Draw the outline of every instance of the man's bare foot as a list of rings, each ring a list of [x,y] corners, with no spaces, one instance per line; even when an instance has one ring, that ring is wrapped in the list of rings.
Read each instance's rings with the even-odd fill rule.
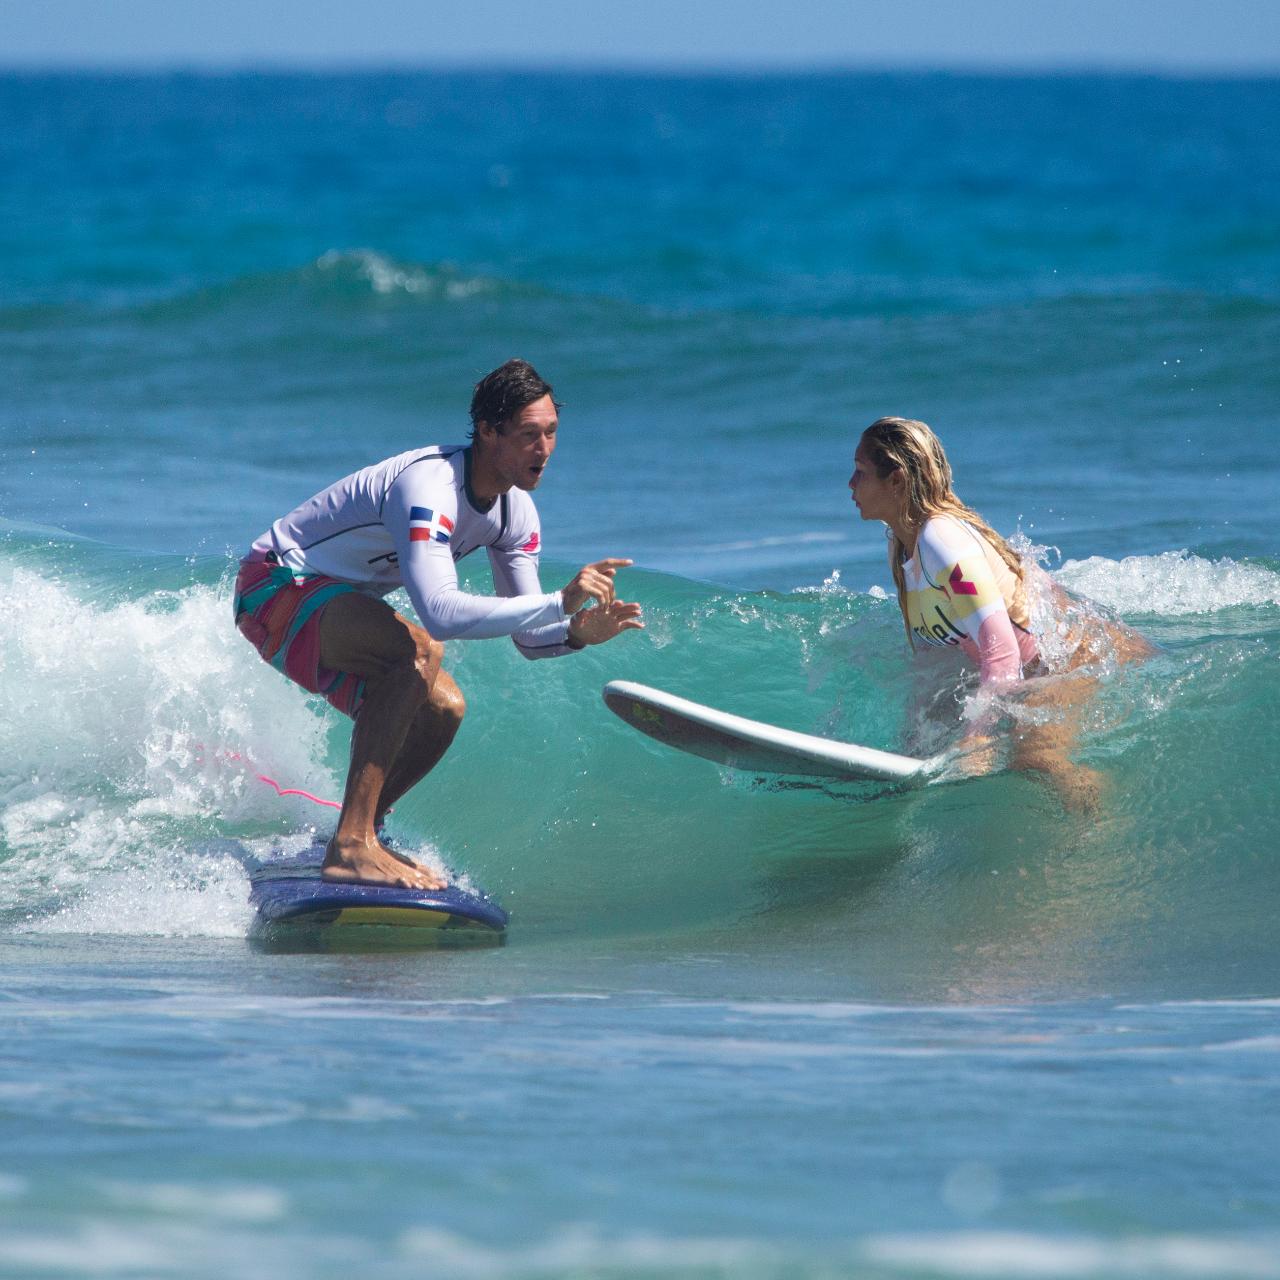
[[[375,839],[366,842],[339,840],[336,834],[328,843],[321,873],[322,879],[414,889],[432,890],[445,888],[449,882],[433,871],[387,849]]]

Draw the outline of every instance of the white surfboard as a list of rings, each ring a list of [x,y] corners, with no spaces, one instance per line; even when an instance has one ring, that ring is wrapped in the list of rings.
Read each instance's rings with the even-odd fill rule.
[[[602,689],[606,705],[628,724],[656,740],[723,765],[756,772],[841,779],[900,782],[924,779],[936,771],[941,761],[903,755],[790,730],[724,712],[650,687],[627,681],[612,681]]]

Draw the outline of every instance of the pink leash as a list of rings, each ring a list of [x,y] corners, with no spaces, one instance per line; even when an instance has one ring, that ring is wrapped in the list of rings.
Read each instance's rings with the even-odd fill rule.
[[[280,797],[297,796],[321,806],[339,809],[343,808],[340,803],[318,797],[307,791],[299,789],[282,787],[276,780],[262,773],[253,775],[260,781],[272,787]],[[244,757],[238,753],[229,751],[218,751],[216,754],[227,760],[244,763]],[[203,751],[203,744],[196,744],[197,751]]]
[[[282,787],[272,778],[264,774],[256,774],[256,779],[273,787],[279,796],[299,796],[319,805],[336,809],[341,809],[341,803],[320,798],[304,790]]]

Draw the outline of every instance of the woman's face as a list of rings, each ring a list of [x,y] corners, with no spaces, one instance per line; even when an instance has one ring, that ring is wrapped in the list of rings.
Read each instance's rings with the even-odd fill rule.
[[[864,443],[860,442],[854,457],[854,469],[848,483],[852,498],[863,520],[876,520],[888,523],[900,514],[901,500],[897,486],[892,483],[897,473],[891,471],[888,476],[881,478],[875,469]]]

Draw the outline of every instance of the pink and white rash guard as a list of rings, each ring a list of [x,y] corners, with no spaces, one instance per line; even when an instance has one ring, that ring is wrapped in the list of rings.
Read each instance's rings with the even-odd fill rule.
[[[919,533],[914,554],[904,564],[905,599],[903,605],[913,637],[932,645],[958,646],[979,664],[981,682],[1008,682],[1020,679],[1022,666],[1038,656],[1034,636],[1011,619],[1018,579],[999,554],[970,524],[949,515],[930,518]]]
[[[356,585],[380,597],[403,585],[424,627],[436,640],[491,638],[510,634],[525,657],[540,658],[571,652],[561,592],[543,593],[539,579],[540,527],[535,505],[528,493],[514,488],[483,508],[470,490],[470,448],[459,446],[431,446],[406,452],[356,472],[323,490],[280,519],[255,541],[246,560],[274,559],[300,576],[321,574]],[[486,547],[499,596],[479,596],[460,590],[454,563],[481,546]]]

